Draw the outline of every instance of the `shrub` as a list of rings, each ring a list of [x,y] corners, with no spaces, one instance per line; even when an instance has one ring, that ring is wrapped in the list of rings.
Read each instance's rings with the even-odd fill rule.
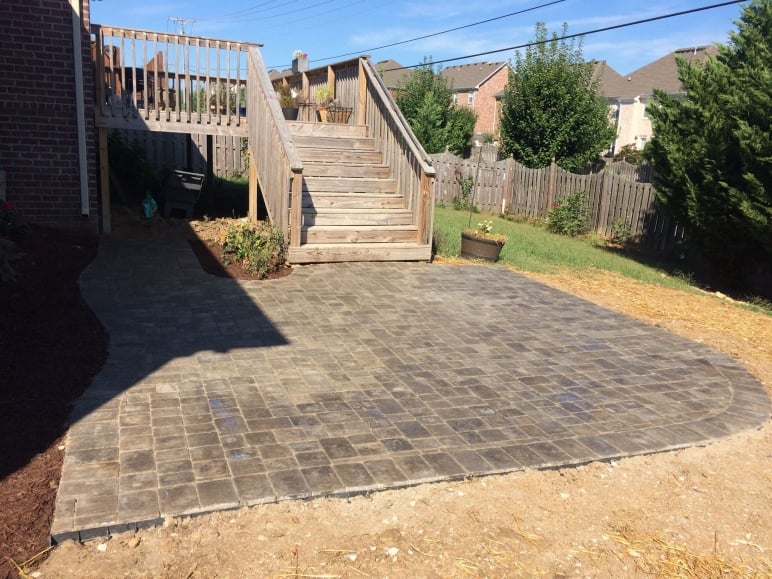
[[[577,191],[556,203],[553,209],[548,212],[548,230],[554,233],[562,234],[574,237],[588,232],[590,227],[590,215],[586,193],[582,191]]]
[[[610,226],[611,232],[611,241],[624,245],[629,241],[631,234],[631,223],[625,218],[620,217],[612,222]]]
[[[240,263],[247,272],[262,278],[283,266],[286,261],[286,251],[287,247],[281,230],[267,222],[262,222],[256,225],[245,223],[230,226],[223,241],[223,256],[227,264],[231,259]]]

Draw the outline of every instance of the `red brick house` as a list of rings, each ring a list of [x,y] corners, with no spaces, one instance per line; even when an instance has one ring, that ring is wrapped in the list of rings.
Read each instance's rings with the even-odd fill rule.
[[[89,0],[38,0],[1,0],[0,5],[0,168],[5,174],[5,193],[7,200],[13,202],[25,221],[96,234],[99,228],[94,114],[93,69],[91,61]]]
[[[442,70],[441,74],[448,79],[454,93],[454,101],[457,105],[473,109],[477,114],[477,122],[475,128],[475,139],[485,134],[497,135],[499,129],[500,117],[500,109],[497,97],[506,87],[509,77],[509,66],[507,62],[478,62],[448,67]]]

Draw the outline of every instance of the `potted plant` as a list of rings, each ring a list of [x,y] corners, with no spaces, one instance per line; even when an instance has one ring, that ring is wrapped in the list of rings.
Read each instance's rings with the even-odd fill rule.
[[[492,221],[485,220],[477,224],[477,229],[468,228],[462,231],[461,237],[461,256],[466,257],[483,259],[494,262],[498,260],[501,249],[508,239],[505,235],[492,233]]]
[[[288,84],[281,84],[277,92],[278,94],[280,103],[285,120],[297,120],[298,114],[298,108],[294,91],[290,88]]]
[[[316,109],[321,122],[327,122],[327,108],[333,100],[333,94],[331,88],[327,85],[321,85],[315,92]]]

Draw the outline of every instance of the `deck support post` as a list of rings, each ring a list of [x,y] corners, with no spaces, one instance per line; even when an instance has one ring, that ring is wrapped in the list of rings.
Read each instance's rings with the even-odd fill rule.
[[[362,57],[359,60],[359,74],[357,112],[356,123],[363,126],[366,122],[366,110],[367,88],[367,80]]]
[[[290,184],[291,190],[290,221],[290,235],[289,246],[293,248],[298,248],[301,244],[302,197],[302,172],[293,171]]]
[[[108,137],[107,128],[101,127],[98,130],[99,173],[101,196],[101,205],[102,233],[107,234],[112,233],[111,218],[111,200],[110,189],[109,166],[109,160]]]
[[[256,222],[259,218],[258,213],[258,199],[257,201],[258,189],[257,174],[254,157],[251,146],[248,146],[248,161],[249,165],[248,170],[248,215],[252,222]]]

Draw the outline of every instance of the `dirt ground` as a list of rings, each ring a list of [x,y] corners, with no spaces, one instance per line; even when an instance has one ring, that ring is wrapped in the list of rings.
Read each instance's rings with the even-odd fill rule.
[[[55,548],[42,565],[25,567],[26,572],[39,577],[422,577],[472,576],[621,577],[649,575],[675,577],[771,577],[772,569],[772,428],[769,422],[763,428],[737,435],[708,446],[559,470],[523,472],[381,492],[353,498],[287,502],[170,521],[160,527],[80,544],[69,542]],[[536,280],[714,347],[741,362],[772,392],[772,317],[750,312],[712,295],[657,288],[607,273],[588,271],[581,274],[537,275]],[[61,440],[54,440],[48,452],[61,455]],[[0,500],[4,505],[13,498],[1,491],[6,480],[0,481]],[[216,225],[206,224],[200,235],[211,235]],[[4,520],[0,514],[0,540]],[[56,478],[47,483],[55,489]]]

